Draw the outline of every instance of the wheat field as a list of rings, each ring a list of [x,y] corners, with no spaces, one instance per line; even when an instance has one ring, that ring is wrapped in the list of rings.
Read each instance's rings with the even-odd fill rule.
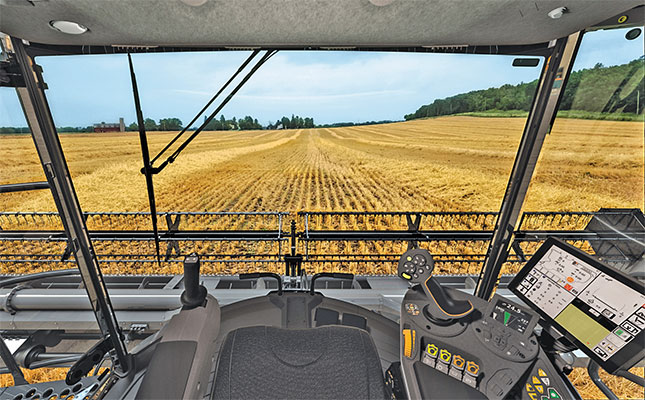
[[[435,119],[369,126],[303,130],[206,132],[197,138],[176,161],[154,178],[159,211],[298,211],[302,210],[369,211],[498,211],[524,125],[523,118],[444,117]],[[603,207],[643,207],[643,124],[639,122],[619,122],[564,119],[557,120],[553,131],[548,137],[524,206],[526,211],[591,211]],[[137,133],[61,134],[61,141],[83,211],[146,211],[148,207],[144,178],[139,172],[142,165]],[[25,135],[0,135],[0,183],[12,183],[45,180],[31,137]],[[48,191],[3,194],[0,210],[5,211],[55,211],[55,206]],[[149,138],[152,154],[169,141],[174,133],[151,132]]]
[[[523,118],[484,118],[456,116],[391,124],[323,129],[267,131],[205,132],[195,140],[177,160],[155,178],[158,211],[425,211],[498,211],[525,123]],[[547,139],[524,205],[524,211],[595,211],[602,207],[643,208],[643,123],[566,119],[558,119]],[[61,141],[83,211],[148,211],[144,177],[138,172],[142,166],[138,136],[135,132],[107,134],[61,134]],[[0,184],[45,180],[30,135],[0,135]],[[48,191],[3,194],[0,198],[0,211],[55,211],[55,206]],[[603,398],[591,385],[584,372],[577,370],[572,380],[587,398]],[[148,137],[153,155],[173,137],[173,132],[151,132]],[[639,389],[616,379],[612,385],[623,398],[640,398]],[[0,265],[0,273],[34,272],[17,266]],[[177,273],[175,268],[160,271],[142,270],[129,271],[136,273]],[[33,381],[47,378],[47,370],[43,375],[31,374]],[[8,378],[0,377],[1,384],[9,384]],[[210,271],[236,273],[235,269]],[[385,272],[380,269],[356,272]],[[107,268],[106,272],[124,272]],[[234,228],[230,221],[224,227]]]
[[[523,118],[486,118],[455,116],[390,124],[324,129],[265,131],[205,132],[195,140],[177,160],[154,178],[158,211],[286,211],[292,219],[296,211],[498,211],[525,122]],[[524,206],[524,211],[595,211],[602,207],[641,208],[643,203],[643,124],[638,122],[618,122],[572,119],[558,119],[552,133],[548,137]],[[148,211],[148,204],[137,133],[63,134],[61,140],[83,211]],[[0,182],[11,183],[44,180],[30,136],[0,136],[0,146],[5,157],[0,160]],[[273,254],[277,252],[275,242],[240,243],[182,243],[183,253],[216,254],[250,252]],[[54,211],[55,207],[50,194],[46,190],[3,195],[0,211]],[[397,254],[404,251],[405,243],[317,243],[312,251],[341,254]],[[180,263],[166,263],[160,266],[104,264],[104,273],[181,273]],[[466,243],[430,242],[427,249],[438,254],[484,254],[486,242]],[[154,250],[150,241],[131,244],[101,242],[94,245],[101,254],[152,254]],[[355,220],[348,219],[317,227],[326,229],[406,229],[405,220],[389,221],[358,227]],[[355,273],[390,274],[394,265],[390,263],[337,266],[339,271]],[[251,224],[247,219],[218,218],[189,229],[236,229]],[[148,219],[139,218],[136,227],[133,220],[98,226],[88,219],[89,229],[151,229]],[[25,243],[25,254],[63,253],[63,242],[34,243]],[[70,266],[66,264],[51,266],[22,264],[1,264],[0,273],[17,273]],[[478,273],[479,263],[438,265],[437,273]],[[169,132],[152,132],[148,137],[153,155],[174,136]],[[237,273],[248,265],[208,264],[203,273]],[[451,226],[442,229],[493,229],[492,219],[486,226]],[[271,266],[260,264],[255,267],[280,271],[283,266],[275,263]],[[254,223],[253,229],[275,229],[275,225]],[[519,264],[505,266],[504,273],[514,273]],[[313,264],[311,273],[330,266]],[[4,229],[28,229],[23,227],[4,226]],[[421,229],[440,229],[427,224]],[[39,229],[61,229],[41,225]]]

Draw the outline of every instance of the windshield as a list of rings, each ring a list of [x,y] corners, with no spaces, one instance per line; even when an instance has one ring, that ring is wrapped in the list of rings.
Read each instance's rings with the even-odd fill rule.
[[[470,232],[492,232],[543,65],[543,58],[535,58],[534,67],[514,67],[514,56],[486,55],[282,51],[267,62],[172,164],[154,177],[160,232],[192,230],[224,232],[218,239],[191,238],[161,242],[162,267],[156,265],[154,240],[130,240],[127,232],[151,229],[148,202],[127,63],[125,55],[41,57],[51,107],[83,210],[90,230],[120,230],[122,234],[94,242],[104,273],[180,273],[182,256],[194,251],[203,256],[205,273],[284,272],[282,257],[290,252],[290,234],[297,236],[295,252],[303,255],[306,272],[339,271],[361,274],[391,274],[410,241],[400,240],[406,231],[422,231],[418,239],[436,256],[436,274],[478,274],[484,259],[491,234],[476,236]],[[569,135],[556,145],[559,131],[584,132],[595,126],[603,132],[598,140],[618,150],[604,127],[627,128],[632,141],[643,116],[623,108],[610,111],[637,122],[608,122],[582,100],[574,100],[558,121],[528,198],[525,209],[532,212],[575,211],[594,212],[603,207],[638,207],[643,198],[626,189],[607,194],[608,187],[626,187],[621,175],[608,174],[609,185],[586,184],[584,172],[623,171],[632,183],[642,176],[642,147],[597,163],[587,149],[551,155],[551,146],[568,146]],[[145,54],[133,56],[151,152],[154,157],[197,112],[248,56],[248,52]],[[2,147],[13,149],[3,161],[0,181],[7,183],[45,180],[29,135],[16,134],[23,125],[18,104],[3,92]],[[15,212],[48,213],[56,209],[49,193],[43,191],[4,195],[2,228],[29,230],[61,229],[60,223],[49,214],[15,216]],[[69,267],[70,262],[59,262],[65,242],[23,242],[33,256],[10,255],[2,265],[10,272]],[[544,184],[546,169],[562,173],[562,158],[575,154],[569,168],[576,171],[565,185]],[[512,254],[505,272],[515,272],[522,264],[524,255]],[[187,128],[194,131],[212,111],[213,106]],[[580,68],[571,80],[596,79]],[[535,230],[550,229],[546,218],[535,223]],[[608,66],[614,58],[609,54],[598,54]],[[232,239],[229,232],[242,232],[243,239]],[[574,137],[581,144],[588,145],[582,134]],[[584,186],[585,196],[571,196]],[[400,236],[382,235],[389,231],[403,232]],[[616,90],[613,80],[605,90]],[[446,232],[468,233],[451,237]],[[620,58],[620,66],[633,61]]]
[[[239,268],[282,271],[282,265],[274,261],[289,248],[283,241],[291,229],[291,220],[305,237],[313,231],[348,230],[409,230],[407,218],[401,212],[423,212],[420,230],[492,229],[532,99],[543,60],[536,57],[536,67],[513,68],[514,56],[333,52],[281,52],[267,62],[172,164],[154,178],[157,209],[163,212],[214,212],[219,214],[184,215],[177,229],[280,231],[271,241],[188,241],[180,244],[181,255],[195,251],[214,261],[241,257],[253,265],[218,262],[207,264],[206,273],[237,273]],[[144,176],[139,173],[142,164],[126,56],[122,55],[40,58],[49,88],[48,97],[83,210],[87,212],[149,212]],[[146,54],[133,56],[150,145],[153,156],[190,120],[247,57],[247,52]],[[308,257],[308,271],[339,270],[361,273],[393,273],[395,258],[408,244],[400,240],[329,241],[299,241],[297,251]],[[103,272],[154,273],[153,242],[95,242],[104,263]],[[4,162],[1,181],[9,183],[45,179],[28,135],[3,134],[2,146],[17,149]],[[446,261],[436,272],[478,273],[487,241],[431,241],[426,244]],[[24,192],[3,198],[3,211],[43,212],[56,210],[50,195],[45,192]],[[88,229],[150,229],[149,217],[142,215],[89,215]],[[0,125],[22,126],[17,106],[7,102]],[[52,229],[52,219],[27,223],[30,229]],[[55,254],[65,248],[48,242],[38,253]],[[150,263],[116,263],[127,254],[138,254],[131,259],[150,259]],[[169,261],[167,272],[179,272],[177,263]],[[376,214],[338,215],[333,212],[368,212]],[[5,218],[3,230],[15,223],[15,218]],[[159,217],[161,230],[168,226],[164,216]],[[196,127],[205,120],[203,115],[191,127]],[[265,212],[261,215],[235,214]]]

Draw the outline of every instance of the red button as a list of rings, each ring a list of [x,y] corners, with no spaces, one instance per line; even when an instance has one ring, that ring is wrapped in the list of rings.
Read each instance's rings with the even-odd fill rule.
[[[571,285],[567,284],[563,287],[568,291],[570,291],[573,287]]]

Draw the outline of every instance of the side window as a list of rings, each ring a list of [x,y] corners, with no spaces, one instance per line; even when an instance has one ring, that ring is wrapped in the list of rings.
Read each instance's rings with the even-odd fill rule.
[[[624,37],[629,29],[591,32],[585,34],[551,133],[547,137],[525,204],[525,211],[596,211],[602,208],[643,208],[644,196],[644,154],[643,145],[644,133],[643,112],[645,105],[645,62],[642,39],[628,40]]]
[[[519,229],[603,231],[617,233],[628,237],[633,230],[642,229],[644,198],[644,149],[645,61],[642,37],[635,40],[627,40],[629,29],[613,30],[590,32],[584,36],[552,130],[546,138],[524,206],[525,216]],[[636,268],[643,250],[642,246],[628,246],[622,241],[605,239],[600,235],[594,239],[569,242],[628,272]],[[522,247],[525,254],[531,254],[537,244],[524,243]],[[537,211],[548,211],[549,216]],[[536,212],[527,218],[527,213]]]

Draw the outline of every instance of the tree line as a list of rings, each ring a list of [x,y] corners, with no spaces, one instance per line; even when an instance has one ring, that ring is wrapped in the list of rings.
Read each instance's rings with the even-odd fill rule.
[[[291,118],[284,116],[273,123],[269,123],[264,126],[258,121],[258,119],[248,115],[238,119],[235,117],[228,119],[223,115],[208,122],[204,128],[205,131],[255,130],[261,130],[266,129],[270,130],[281,129],[292,129],[315,128],[314,119],[310,117],[302,117],[292,114]],[[166,131],[179,130],[183,129],[182,121],[177,118],[167,118],[160,120],[158,124],[152,119],[146,119],[144,122],[146,131]],[[127,131],[138,131],[138,124],[134,122],[127,127]],[[198,126],[193,126],[188,130],[195,130]],[[208,121],[206,115],[203,122]]]
[[[572,72],[570,76],[558,110],[575,110],[602,113],[625,113],[642,114],[645,107],[645,80],[642,73],[645,62],[644,56],[625,64],[607,67],[599,63],[593,67]],[[518,110],[529,111],[536,91],[538,80],[527,83],[522,83],[515,85],[506,84],[499,87],[473,91],[437,100],[422,106],[413,113],[405,115],[406,120],[472,112],[478,112],[490,110]]]
[[[228,119],[223,115],[210,121],[205,127],[206,131],[252,130],[296,129],[315,128],[314,118],[308,117],[302,117],[292,114],[291,118],[284,116],[273,123],[269,123],[263,126],[257,119],[251,116],[247,116],[238,119],[234,117]],[[144,119],[144,126],[147,131],[177,131],[183,129],[183,122],[178,118],[162,118],[158,122],[150,118]],[[57,131],[61,133],[78,132],[94,132],[94,125],[86,127],[57,127]],[[0,127],[0,134],[30,133],[29,127]],[[138,125],[135,121],[125,127],[126,131],[139,131]],[[198,129],[196,125],[187,130],[193,130]],[[208,119],[204,116],[204,123]]]

